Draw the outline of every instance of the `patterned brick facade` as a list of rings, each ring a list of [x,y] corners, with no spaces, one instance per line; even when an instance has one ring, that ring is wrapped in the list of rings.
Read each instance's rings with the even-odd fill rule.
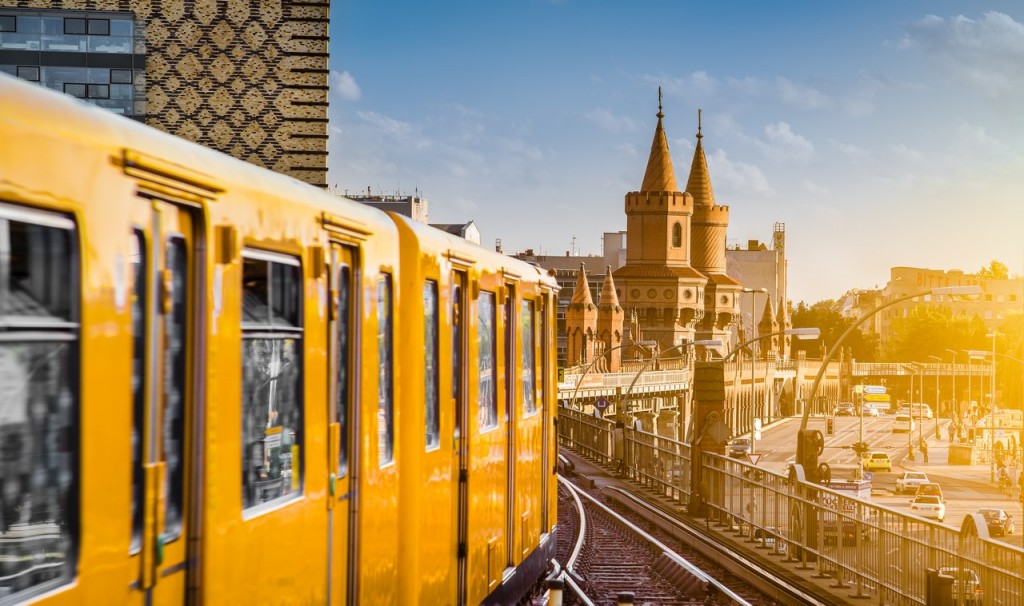
[[[329,0],[114,0],[18,0],[13,4],[19,8],[77,10],[128,11],[134,13],[137,27],[145,31],[145,42],[146,64],[144,88],[146,93],[146,124],[320,187],[326,187],[328,120],[328,50]]]

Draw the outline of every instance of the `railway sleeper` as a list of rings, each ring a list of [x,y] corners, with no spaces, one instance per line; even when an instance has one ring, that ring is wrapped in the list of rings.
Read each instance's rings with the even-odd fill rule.
[[[682,566],[666,553],[663,552],[658,558],[654,564],[653,569],[687,595],[693,596],[698,595],[706,595],[708,585],[706,581],[698,577]]]

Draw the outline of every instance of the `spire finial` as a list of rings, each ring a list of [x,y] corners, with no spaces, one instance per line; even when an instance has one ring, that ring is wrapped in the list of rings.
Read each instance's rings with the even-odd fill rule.
[[[698,108],[698,130],[697,137],[698,139],[702,138],[702,118],[701,113],[702,115],[702,110]]]
[[[664,117],[662,103],[662,89],[660,85],[658,88],[658,101],[659,99],[658,110],[659,110],[657,116],[660,119]]]

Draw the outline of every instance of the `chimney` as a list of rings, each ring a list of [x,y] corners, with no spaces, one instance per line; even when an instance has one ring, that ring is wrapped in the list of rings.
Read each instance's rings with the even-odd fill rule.
[[[500,238],[497,238],[495,242],[495,248],[496,252],[500,253],[504,252],[502,250],[502,242]]]

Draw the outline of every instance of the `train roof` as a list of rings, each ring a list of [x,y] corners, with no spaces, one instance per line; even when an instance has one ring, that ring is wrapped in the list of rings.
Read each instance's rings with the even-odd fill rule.
[[[390,223],[382,211],[330,193],[296,179],[250,163],[92,105],[62,93],[0,73],[0,137],[9,140],[12,135],[45,137],[66,142],[76,142],[85,148],[93,148],[116,155],[126,148],[186,167],[192,172],[202,173],[232,196],[250,191],[265,196],[269,193],[298,205],[305,205],[315,212],[326,211],[375,225]],[[0,152],[0,179],[13,180],[6,172],[5,153]],[[17,145],[4,145],[5,151],[11,154],[18,154]]]

